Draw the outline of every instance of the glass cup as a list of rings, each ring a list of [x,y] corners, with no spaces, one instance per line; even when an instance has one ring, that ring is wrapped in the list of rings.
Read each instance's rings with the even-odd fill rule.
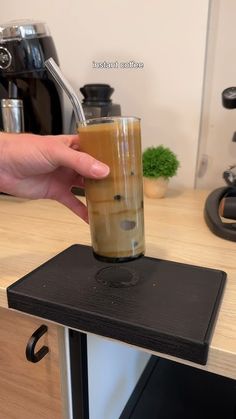
[[[106,117],[87,120],[85,124],[79,124],[78,129],[80,140],[80,151],[87,153],[106,164],[110,167],[110,173],[106,178],[99,180],[85,178],[85,192],[87,203],[93,251],[96,258],[108,262],[122,262],[131,260],[144,255],[145,248],[144,237],[143,183],[142,178],[142,161],[140,119],[133,117]]]

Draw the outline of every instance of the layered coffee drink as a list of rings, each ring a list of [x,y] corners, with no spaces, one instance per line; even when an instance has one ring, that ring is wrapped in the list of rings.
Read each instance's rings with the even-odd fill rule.
[[[142,159],[140,125],[140,119],[129,117],[110,117],[94,119],[86,121],[86,125],[81,124],[78,128],[80,140],[80,150],[87,153],[106,164],[111,168],[108,176],[101,180],[85,179],[85,193],[87,202],[92,243],[95,256],[102,260],[110,262],[118,262],[133,259],[143,255],[145,246],[144,241],[144,221],[143,198],[142,167]]]

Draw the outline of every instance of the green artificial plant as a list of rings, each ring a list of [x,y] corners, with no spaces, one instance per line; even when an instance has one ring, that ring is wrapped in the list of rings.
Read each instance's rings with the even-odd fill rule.
[[[157,178],[162,177],[168,179],[176,174],[178,168],[180,164],[178,160],[176,155],[168,148],[162,145],[158,145],[160,146],[146,148],[143,153],[143,176],[150,178]]]

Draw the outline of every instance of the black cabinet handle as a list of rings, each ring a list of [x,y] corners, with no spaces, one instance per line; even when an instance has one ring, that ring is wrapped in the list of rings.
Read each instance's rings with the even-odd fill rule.
[[[42,325],[33,333],[28,342],[26,348],[26,356],[27,360],[33,363],[37,363],[38,362],[49,352],[49,348],[46,346],[44,346],[35,353],[34,354],[35,347],[39,339],[47,332],[48,328],[46,325]]]

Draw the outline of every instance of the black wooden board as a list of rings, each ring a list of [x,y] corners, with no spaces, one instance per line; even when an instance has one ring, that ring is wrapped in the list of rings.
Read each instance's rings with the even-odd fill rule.
[[[221,271],[146,257],[122,264],[110,264],[95,260],[91,247],[80,245],[73,245],[18,281],[8,288],[8,297],[9,307],[37,316],[60,323],[69,327],[116,339],[130,344],[193,361],[202,364],[206,363],[210,340],[226,277],[225,273]]]

